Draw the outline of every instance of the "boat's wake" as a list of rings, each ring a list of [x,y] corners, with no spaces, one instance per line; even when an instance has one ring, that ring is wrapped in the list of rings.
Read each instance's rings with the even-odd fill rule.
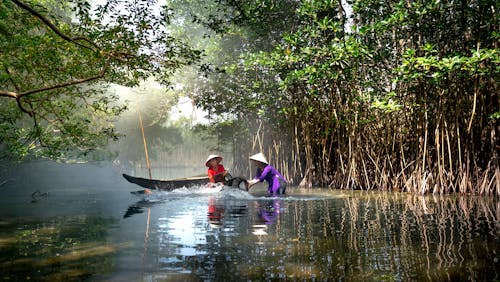
[[[209,184],[207,185],[198,185],[196,186],[179,188],[172,191],[151,190],[151,192],[138,194],[141,198],[139,201],[129,207],[124,216],[124,218],[132,216],[134,214],[141,213],[144,211],[144,207],[150,207],[158,203],[189,200],[202,201],[206,198],[212,198],[224,200],[224,199],[237,200],[251,200],[257,198],[244,190],[219,184]]]
[[[152,192],[148,194],[144,194],[143,197],[144,201],[155,202],[165,200],[171,200],[176,198],[193,197],[202,197],[207,195],[219,197],[223,198],[228,197],[239,199],[253,199],[254,197],[246,191],[237,188],[221,185],[223,184],[211,184],[193,186],[188,188],[186,187],[180,188],[170,191],[152,190]]]

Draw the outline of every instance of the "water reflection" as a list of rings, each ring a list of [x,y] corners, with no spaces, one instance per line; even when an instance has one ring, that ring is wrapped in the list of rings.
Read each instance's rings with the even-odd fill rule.
[[[198,281],[343,280],[448,281],[500,281],[499,263],[500,259],[500,206],[498,198],[464,195],[422,196],[403,193],[287,189],[288,196],[272,198],[262,196],[253,189],[251,194],[244,191],[229,190],[216,193],[200,189],[182,190],[145,196],[129,194],[138,188],[123,181],[120,170],[113,174],[99,166],[84,172],[68,172],[64,178],[41,174],[31,178],[16,177],[14,182],[9,181],[0,192],[0,277],[5,280],[23,281],[28,279],[46,281]],[[49,195],[33,203],[31,195],[38,190]],[[97,176],[76,181],[79,174]],[[96,178],[108,181],[96,185]],[[61,167],[53,170],[60,174]],[[37,171],[29,166],[27,171]]]
[[[391,280],[422,280],[426,281],[463,279],[484,280],[498,277],[499,244],[498,204],[486,203],[477,198],[461,197],[425,197],[405,194],[357,193],[330,193],[329,196],[293,194],[283,198],[256,197],[241,199],[223,195],[175,200],[176,212],[167,207],[163,208],[157,227],[159,248],[156,254],[158,263],[155,274],[148,276],[154,280],[159,271],[162,277],[175,277],[179,279],[197,278],[203,280],[270,280],[277,279],[300,280],[307,279],[330,280],[348,279]]]
[[[123,216],[123,218],[127,218],[132,216],[136,214],[139,214],[144,212],[145,208],[149,208],[156,203],[143,199],[142,199],[129,206]]]
[[[258,205],[258,213],[259,219],[261,219],[260,223],[268,225],[270,224],[274,224],[276,220],[280,213],[280,210],[283,205],[283,204],[282,200],[278,199],[273,199],[271,200],[267,200],[257,201]]]
[[[223,222],[222,221],[224,214],[224,207],[223,203],[221,203],[220,199],[219,201],[214,197],[210,197],[208,201],[208,211],[207,213],[209,222],[211,227],[214,228],[219,228],[223,226]]]
[[[75,281],[90,277],[96,273],[102,273],[109,272],[112,268],[112,256],[125,246],[115,243],[105,244],[105,239],[108,234],[109,227],[115,225],[116,221],[110,218],[105,218],[81,215],[82,216],[72,216],[52,218],[43,221],[32,218],[26,218],[14,221],[1,221],[0,244],[1,253],[0,260],[0,276],[2,280],[19,281],[33,280],[38,281]],[[90,264],[93,268],[87,268]]]
[[[228,201],[224,195],[212,196],[204,196],[186,195],[186,197],[176,199],[175,204],[163,206],[158,217],[156,227],[158,250],[151,250],[151,255],[157,257],[157,270],[150,274],[150,278],[154,280],[163,277],[167,274],[181,280],[190,279],[189,277],[200,277],[204,280],[212,280],[219,261],[229,254],[222,252],[223,245],[227,242],[227,238],[238,236],[238,220],[244,217],[247,212],[247,206],[245,202]]]

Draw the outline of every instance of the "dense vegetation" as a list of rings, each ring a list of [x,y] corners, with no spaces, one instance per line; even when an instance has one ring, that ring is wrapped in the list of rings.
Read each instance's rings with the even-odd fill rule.
[[[109,85],[137,86],[143,80],[152,76],[166,85],[171,74],[180,67],[198,61],[200,53],[181,41],[169,35],[167,28],[171,14],[169,10],[153,1],[110,1],[93,6],[87,1],[68,1],[46,0],[26,1],[10,0],[0,2],[0,107],[0,146],[2,158],[35,156],[66,160],[84,155],[105,145],[109,139],[117,139],[120,135],[115,129],[112,122],[125,110],[125,106],[117,102],[119,96],[109,90]]]
[[[2,99],[0,138],[9,149],[26,154],[31,150],[40,150],[50,156],[57,156],[66,148],[80,147],[84,152],[97,146],[98,137],[116,137],[106,118],[123,110],[113,106],[112,96],[102,96],[102,82],[135,85],[142,79],[152,75],[164,82],[179,67],[197,62],[201,73],[184,82],[188,87],[183,90],[211,115],[220,140],[233,147],[236,168],[246,171],[248,154],[262,151],[292,182],[346,189],[381,189],[431,193],[467,192],[500,195],[499,140],[500,98],[497,84],[499,77],[499,3],[493,0],[408,1],[256,0],[177,0],[167,2],[170,8],[159,9],[155,1],[128,1],[129,16],[119,13],[115,1],[110,1],[93,15],[83,0],[62,7],[50,1],[30,1],[30,10],[17,0],[0,3],[1,68],[0,73],[0,96],[14,99]],[[72,8],[78,20],[71,20],[57,9]],[[204,51],[204,57],[187,45],[186,41]],[[173,32],[166,32],[169,21],[175,21]],[[157,16],[151,9],[162,12]]]
[[[251,124],[252,120],[259,124],[249,133],[257,135],[254,146],[263,151],[292,180],[347,189],[392,189],[425,193],[469,192],[496,195],[500,194],[499,147],[499,93],[497,83],[499,76],[499,22],[497,1],[348,1],[313,1],[239,1],[232,6],[243,15],[251,15],[253,21],[245,21],[247,28],[268,18],[287,27],[270,51],[246,52],[244,62],[227,67],[231,81],[238,81],[239,91],[209,91],[199,96],[203,105],[217,114],[232,109],[238,120]],[[276,20],[277,3],[289,5],[291,13]]]

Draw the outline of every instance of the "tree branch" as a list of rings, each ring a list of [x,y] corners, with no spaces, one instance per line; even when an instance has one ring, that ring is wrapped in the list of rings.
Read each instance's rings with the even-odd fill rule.
[[[109,61],[111,57],[116,57],[116,55],[111,54],[107,54],[108,59],[106,60],[103,68],[99,74],[94,76],[75,80],[50,86],[44,87],[23,92],[19,92],[19,88],[16,87],[17,92],[15,92],[4,90],[0,90],[0,97],[16,98],[17,107],[23,112],[33,117],[34,113],[35,112],[24,107],[21,98],[28,95],[41,92],[65,87],[84,83],[99,79],[104,77],[109,66]],[[65,34],[48,19],[26,4],[18,0],[11,0],[14,4],[28,12],[39,19],[55,33],[64,40],[75,44],[81,47],[95,52],[100,49],[95,43],[82,36],[78,37],[70,37]],[[84,41],[91,45],[89,46],[76,41]],[[116,59],[122,59],[120,56]]]
[[[17,93],[18,98],[32,94],[45,91],[52,90],[65,87],[79,84],[99,79],[103,77],[104,77],[107,67],[108,66],[104,67],[100,74],[96,75],[96,76],[80,79],[59,84],[45,87],[24,92],[20,93]],[[0,95],[1,97],[1,93],[0,91]]]
[[[72,38],[68,36],[61,31],[50,21],[45,17],[35,10],[26,4],[18,0],[10,0],[14,3],[19,7],[27,11],[39,19],[58,35],[65,40],[69,42],[71,42],[81,47],[88,49],[92,51],[96,51],[96,49],[100,49],[95,43],[91,41],[84,37],[76,37]],[[91,47],[77,42],[77,40],[82,40],[92,45],[94,48]]]
[[[34,113],[33,112],[26,109],[22,104],[20,98],[22,97],[18,97],[17,99],[16,97],[16,100],[18,107],[19,108],[24,112],[28,114],[31,117],[33,117]]]
[[[0,97],[8,97],[17,99],[19,95],[18,93],[9,91],[0,90]]]
[[[65,87],[79,84],[99,79],[104,77],[109,65],[109,59],[99,74],[95,76],[71,81],[64,83],[59,84],[45,87],[18,93],[9,91],[0,90],[0,97],[4,97],[15,98],[18,106],[22,111],[33,117],[33,112],[26,109],[22,104],[20,99],[25,96],[32,94],[41,92]]]

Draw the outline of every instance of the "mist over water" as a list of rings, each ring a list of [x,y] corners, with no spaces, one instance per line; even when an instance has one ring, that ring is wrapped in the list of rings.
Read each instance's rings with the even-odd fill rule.
[[[284,197],[266,197],[266,187],[257,187],[249,192],[226,188],[219,192],[203,187],[182,188],[172,192],[157,192],[146,196],[129,193],[143,189],[122,179],[121,173],[135,174],[134,170],[108,162],[85,164],[61,164],[50,162],[34,162],[4,168],[2,178],[10,180],[0,187],[0,276],[2,280],[75,281],[180,281],[352,280],[439,281],[472,280],[498,280],[499,242],[498,199],[460,195],[438,196],[423,196],[401,193],[354,191],[337,191],[325,189],[302,190],[291,186]]]
[[[114,215],[119,210],[124,199],[127,195],[118,191],[124,183],[120,173],[119,168],[115,167],[109,162],[86,164],[64,164],[48,161],[39,161],[15,165],[11,164],[2,177],[8,181],[0,187],[2,214],[24,215],[28,216],[33,215],[44,217],[85,213],[93,214]],[[45,196],[36,196],[40,194],[45,194]]]

